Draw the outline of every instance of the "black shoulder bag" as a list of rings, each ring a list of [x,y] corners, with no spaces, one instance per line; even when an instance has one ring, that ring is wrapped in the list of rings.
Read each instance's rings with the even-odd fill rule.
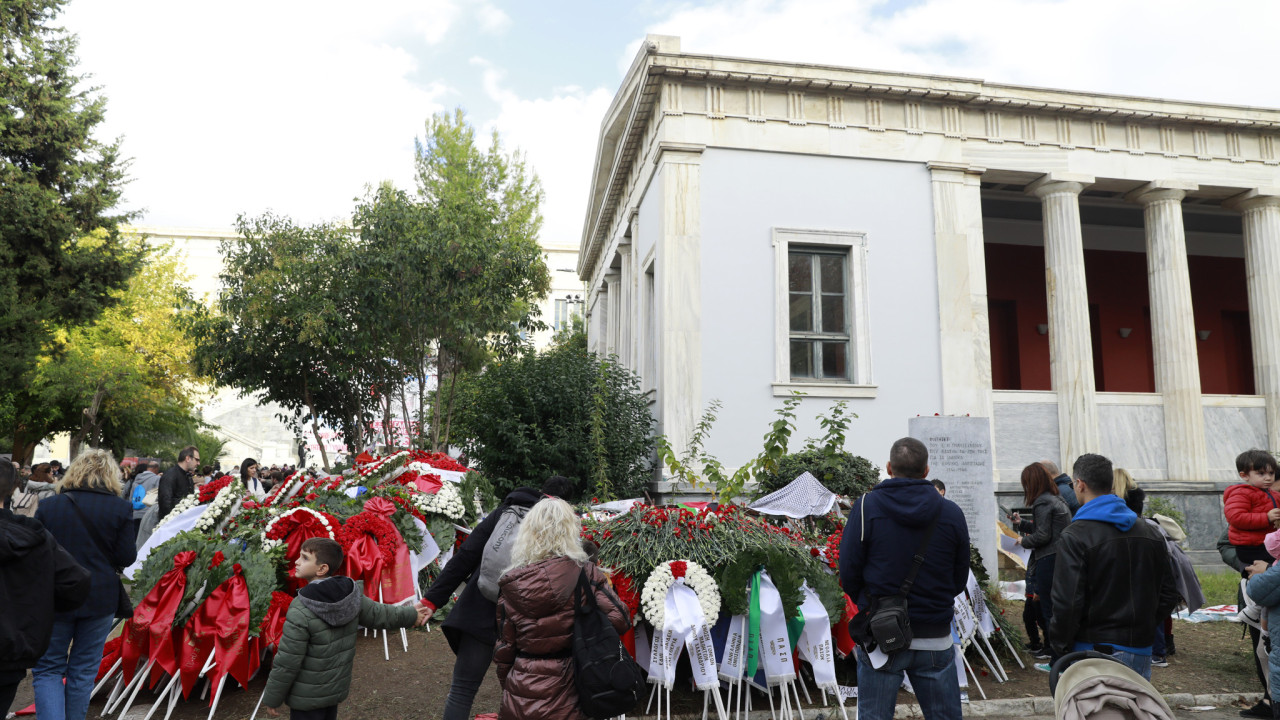
[[[100,533],[97,527],[90,523],[83,511],[78,505],[73,495],[65,494],[74,509],[86,531],[108,565],[113,567],[105,549],[109,546]],[[125,588],[119,577],[117,575],[117,605],[114,615],[115,619],[130,618],[133,614],[133,605]],[[120,569],[116,568],[117,574]]]
[[[867,633],[882,652],[891,655],[909,648],[913,638],[908,611],[908,597],[924,558],[940,518],[940,512],[938,517],[930,524],[912,561],[912,566],[901,587],[898,594],[872,599],[867,626]]]

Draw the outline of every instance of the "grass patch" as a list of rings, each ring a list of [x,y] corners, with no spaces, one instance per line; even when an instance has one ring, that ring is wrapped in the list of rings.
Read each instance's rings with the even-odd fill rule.
[[[1236,604],[1240,580],[1239,574],[1229,570],[1211,570],[1197,569],[1196,571],[1205,599],[1206,606],[1230,604]]]

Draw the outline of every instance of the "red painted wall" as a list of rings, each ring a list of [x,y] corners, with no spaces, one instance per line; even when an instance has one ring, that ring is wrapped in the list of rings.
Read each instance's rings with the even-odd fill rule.
[[[1051,390],[1048,336],[1038,334],[1037,325],[1047,323],[1043,247],[989,244],[985,247],[991,328],[993,387],[1000,389]],[[1085,256],[1087,290],[1099,346],[1094,348],[1097,386],[1100,391],[1155,392],[1145,253],[1087,250]],[[1196,329],[1210,331],[1209,339],[1197,342],[1203,393],[1254,394],[1243,259],[1194,256],[1189,263]],[[1132,330],[1126,339],[1119,336],[1120,327]]]

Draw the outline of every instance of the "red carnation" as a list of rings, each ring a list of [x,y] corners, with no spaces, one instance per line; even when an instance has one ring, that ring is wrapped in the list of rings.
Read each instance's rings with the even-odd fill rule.
[[[315,493],[310,493],[305,497],[309,501],[313,501],[317,499],[318,495]]]
[[[687,570],[687,563],[684,561],[672,561],[670,564],[672,573],[675,578],[681,578],[685,577]]]
[[[225,560],[225,556],[222,551],[217,551],[213,556],[210,564],[208,569],[213,569],[221,565]]]

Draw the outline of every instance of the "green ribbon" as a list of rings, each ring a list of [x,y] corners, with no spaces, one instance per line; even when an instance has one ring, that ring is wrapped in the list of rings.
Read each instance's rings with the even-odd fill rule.
[[[751,587],[751,595],[748,612],[748,633],[747,678],[755,677],[759,663],[759,654],[761,627],[760,591],[760,576],[761,570],[758,569],[752,576]]]
[[[796,647],[805,626],[805,620],[802,614],[801,614],[787,620],[787,628],[790,646],[793,651]]]

